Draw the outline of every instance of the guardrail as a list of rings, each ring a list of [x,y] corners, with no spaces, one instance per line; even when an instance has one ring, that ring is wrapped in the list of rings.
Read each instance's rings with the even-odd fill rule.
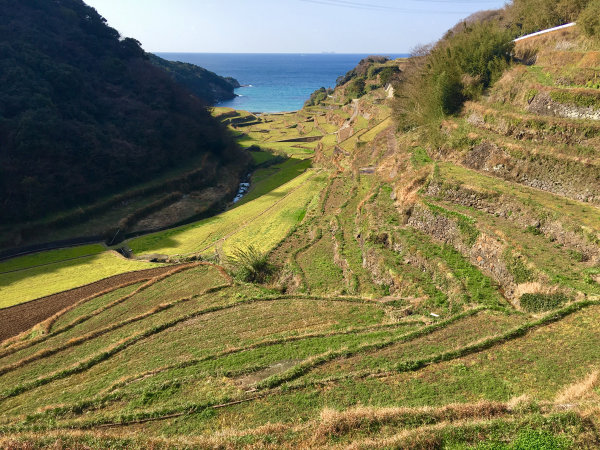
[[[571,23],[552,28],[544,30],[524,36],[518,38],[513,41],[513,42],[517,42],[523,40],[533,37],[538,36],[552,32],[572,27],[576,25],[575,21],[574,23]]]

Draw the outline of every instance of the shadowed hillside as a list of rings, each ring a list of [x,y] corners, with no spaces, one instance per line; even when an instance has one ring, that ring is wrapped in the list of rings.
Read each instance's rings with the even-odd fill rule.
[[[189,91],[172,81],[167,73],[152,64],[135,39],[120,37],[97,12],[79,0],[54,1],[6,0],[0,2],[0,172],[1,223],[41,217],[55,211],[92,202],[100,197],[145,181],[200,157],[201,178],[211,183],[220,166],[242,167],[246,160],[222,126],[212,118],[198,98],[190,96]]]

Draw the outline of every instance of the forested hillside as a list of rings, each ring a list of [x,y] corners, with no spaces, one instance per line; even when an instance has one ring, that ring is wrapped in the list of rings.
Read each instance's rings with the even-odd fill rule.
[[[1,223],[37,218],[68,207],[83,205],[99,197],[151,179],[157,175],[204,155],[202,166],[208,175],[224,164],[244,165],[246,160],[222,126],[212,118],[201,101],[171,79],[167,73],[151,63],[137,41],[122,37],[94,10],[79,0],[1,0],[0,5],[0,172]]]
[[[174,80],[186,87],[199,97],[208,103],[213,104],[220,101],[233,99],[235,96],[234,89],[240,87],[239,82],[233,78],[229,77],[222,77],[214,73],[196,65],[177,61],[170,61],[153,54],[146,54],[152,63],[168,72]]]

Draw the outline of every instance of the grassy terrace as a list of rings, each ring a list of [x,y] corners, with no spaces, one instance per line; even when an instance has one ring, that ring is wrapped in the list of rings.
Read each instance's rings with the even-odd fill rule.
[[[92,245],[69,249],[44,252],[13,259],[0,264],[1,272],[12,271],[0,274],[0,308],[16,305],[34,299],[71,289],[122,273],[152,268],[161,266],[156,264],[127,260],[115,253],[107,251],[100,245]]]
[[[256,243],[265,250],[269,250],[283,238],[302,219],[307,205],[322,186],[324,176],[307,170],[311,165],[311,143],[302,143],[305,147],[299,148],[291,144],[273,143],[274,147],[251,153],[257,165],[268,163],[276,155],[283,153],[292,157],[280,163],[259,169],[253,174],[251,191],[231,210],[221,215],[193,224],[134,240],[130,246],[139,253],[159,253],[176,254],[201,252],[209,255],[215,252],[252,242]],[[160,266],[156,264],[127,260],[99,245],[90,245],[43,252],[12,259],[0,263],[0,308],[14,305],[81,286],[118,274]],[[298,132],[287,123],[296,119],[284,115],[270,117],[266,128],[286,127],[277,138],[293,138],[299,136]],[[216,108],[213,114],[224,117],[234,114],[233,110]],[[150,184],[156,184],[181,173],[174,172]],[[249,117],[249,113],[237,112],[240,118]],[[252,140],[246,143],[252,145],[258,141]]]
[[[581,242],[593,247],[600,232],[600,211],[595,206],[495,177],[458,164],[478,131],[460,119],[449,140],[457,145],[442,162],[417,134],[395,135],[389,107],[374,101],[377,91],[363,100],[370,117],[359,116],[352,123],[353,135],[341,144],[335,131],[349,117],[350,106],[314,107],[291,114],[259,115],[216,108],[213,113],[229,123],[243,146],[259,145],[252,155],[259,168],[253,173],[250,193],[224,213],[189,225],[133,239],[127,243],[137,254],[224,256],[237,247],[255,246],[266,253],[277,271],[266,284],[250,284],[231,278],[222,266],[189,264],[150,279],[112,288],[80,303],[0,347],[0,446],[23,442],[41,445],[59,435],[64,445],[99,447],[302,448],[526,448],[593,448],[598,442],[600,303],[595,261],[578,258]],[[68,256],[78,263],[90,259],[90,272],[103,257],[118,258],[97,245],[42,254],[0,264],[0,268],[35,272],[33,264],[59,264]],[[516,272],[520,289],[553,289],[570,294],[556,304],[532,314],[507,294]],[[476,207],[463,205],[461,195],[474,199]],[[62,283],[40,273],[40,283]],[[512,207],[510,214],[497,214],[496,206]],[[314,142],[280,142],[318,136]],[[550,237],[563,232],[562,241]],[[564,228],[543,228],[555,223]]]
[[[568,386],[586,378],[598,362],[595,350],[600,312],[597,303],[575,305],[542,317],[477,309],[426,322],[393,318],[400,306],[352,297],[315,297],[283,295],[257,287],[232,285],[212,267],[192,268],[152,284],[122,303],[118,296],[132,296],[131,288],[100,297],[61,316],[49,335],[29,344],[26,339],[0,351],[0,400],[4,413],[0,423],[0,432],[64,429],[100,430],[103,424],[113,424],[113,432],[125,432],[124,423],[153,419],[136,427],[148,438],[184,434],[215,436],[235,423],[236,433],[220,435],[223,442],[259,443],[269,439],[303,446],[318,436],[318,448],[349,440],[375,438],[360,425],[383,420],[376,439],[391,438],[399,431],[434,424],[448,413],[448,425],[464,426],[494,416],[501,422],[486,422],[486,427],[498,426],[512,436],[511,417],[523,423],[546,423],[540,429],[554,430],[550,412],[555,397]],[[524,394],[549,403],[541,409],[531,403],[514,412],[502,403]],[[345,413],[365,418],[342,428],[328,428],[328,420],[343,420]],[[414,409],[458,402],[466,404],[454,414],[453,409]],[[258,435],[250,431],[268,422],[276,425]],[[574,416],[570,422],[576,431],[586,426]],[[496,435],[484,427],[479,436]],[[307,425],[299,429],[292,425],[300,421]]]
[[[514,183],[508,183],[496,178],[484,175],[457,165],[446,163],[438,164],[440,176],[451,183],[456,182],[483,192],[493,192],[510,195],[524,204],[534,206],[558,216],[565,216],[600,234],[600,210],[592,205],[566,198],[557,196],[550,193]]]
[[[197,223],[149,235],[130,241],[129,244],[136,254],[156,253],[167,254],[186,254],[190,253],[213,254],[218,249],[217,245],[224,245],[225,249],[242,244],[248,245],[251,243],[258,244],[260,248],[266,251],[270,249],[288,234],[290,229],[302,219],[307,205],[322,186],[324,175],[312,171],[308,171],[291,181],[255,199],[219,215]]]

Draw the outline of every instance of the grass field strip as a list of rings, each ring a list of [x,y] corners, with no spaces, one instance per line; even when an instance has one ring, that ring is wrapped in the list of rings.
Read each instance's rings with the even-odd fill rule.
[[[322,237],[322,228],[317,228],[315,232],[315,236],[306,245],[302,246],[297,249],[290,255],[289,260],[293,271],[297,273],[300,276],[302,285],[305,292],[310,293],[310,286],[307,279],[306,274],[297,259],[298,255],[308,250],[319,241]]]
[[[389,119],[391,118],[391,116],[387,116],[379,122],[373,126],[373,127],[360,130],[344,140],[338,143],[339,146],[356,137],[357,141],[361,138],[360,137],[376,129],[377,128]]]
[[[404,415],[406,422],[402,431],[393,435],[380,438],[367,438],[354,442],[348,449],[399,448],[413,448],[420,443],[442,446],[444,434],[466,436],[473,445],[481,441],[482,435],[489,436],[507,427],[515,429],[525,429],[533,422],[542,423],[545,428],[552,429],[552,425],[566,421],[573,422],[573,417],[580,422],[585,418],[577,412],[566,412],[554,409],[543,413],[528,410],[520,412],[510,405],[506,405],[481,402],[477,404],[460,404],[441,407],[439,412],[434,409],[428,414],[417,409]],[[85,430],[113,428],[181,417],[189,414],[200,413],[207,409],[218,409],[264,398],[264,394],[241,400],[215,405],[191,405],[189,410],[175,412],[162,416],[149,413],[116,417],[113,422],[105,420],[89,420],[85,422],[70,422],[52,425],[47,424],[6,426],[0,427],[0,432],[9,433],[19,432],[23,437],[35,432],[54,430],[57,438],[71,435],[97,437],[96,431],[91,431],[86,434]],[[340,448],[340,438],[370,423],[368,419],[357,418],[357,423],[344,428],[344,424],[340,424],[342,428],[331,432],[327,416],[305,422],[302,426],[278,422],[270,425],[276,435],[284,433],[295,435],[300,438],[307,433],[308,446],[302,448]],[[271,443],[270,436],[264,434],[264,427],[253,429],[230,431],[225,435],[218,433],[206,436],[185,439],[185,445],[201,448],[227,447],[236,448],[240,442],[251,442],[267,444]],[[164,440],[157,438],[145,443],[160,448],[166,444]],[[452,419],[452,409],[465,409],[464,413],[457,410],[456,415],[461,419]],[[443,417],[443,410],[450,411],[449,418]],[[118,440],[118,435],[114,435],[113,439]],[[380,425],[375,421],[374,426]],[[324,415],[330,411],[324,411]]]
[[[45,321],[38,324],[26,331],[18,335],[3,341],[1,345],[0,358],[4,357],[43,341],[54,334],[49,335],[47,327],[49,321],[53,318],[53,323],[68,312],[86,302],[106,295],[118,290],[143,282],[149,281],[151,279],[142,279],[140,280],[135,280],[120,284],[94,294],[84,298],[67,308],[66,308]],[[35,328],[43,328],[46,334],[34,338],[28,339],[27,338]]]
[[[208,355],[202,358],[187,361],[180,363],[167,366],[132,376],[109,387],[103,392],[110,393],[134,382],[138,380],[147,378],[170,370],[190,367],[204,362],[214,360],[234,354],[261,348],[310,339],[357,334],[361,334],[378,331],[401,328],[406,326],[415,325],[423,325],[422,321],[405,321],[393,323],[371,326],[350,328],[346,330],[306,334],[272,339],[267,339],[245,346],[228,349],[213,355]],[[245,369],[243,373],[248,373]]]
[[[4,286],[0,289],[3,295],[0,299],[0,303],[3,308],[19,305],[34,300],[51,296],[55,294],[72,291],[86,285],[106,280],[118,275],[139,272],[146,269],[164,267],[164,264],[152,263],[126,259],[112,251],[103,251],[88,257],[76,260],[79,262],[58,262],[51,264],[51,271],[43,267],[31,268],[23,272],[27,275],[20,272],[6,274],[1,276]]]
[[[358,290],[352,286],[353,275],[354,274],[347,260],[344,255],[344,236],[343,238],[344,231],[340,222],[339,216],[335,215],[330,223],[330,227],[332,235],[333,245],[333,252],[334,262],[341,268],[345,284],[348,291],[353,292]]]
[[[312,175],[305,180],[298,186],[292,189],[281,198],[270,205],[265,209],[253,217],[241,224],[234,230],[224,236],[217,241],[210,244],[196,251],[179,255],[176,256],[188,256],[202,253],[216,246],[220,243],[224,242],[228,239],[246,229],[249,225],[257,220],[284,201],[290,196],[301,189],[313,179],[319,171],[318,170],[314,170]]]
[[[151,336],[159,333],[191,319],[214,312],[228,310],[243,305],[260,302],[274,301],[287,298],[284,296],[278,296],[267,298],[252,298],[231,303],[227,305],[217,306],[192,312],[164,323],[155,326],[132,336],[79,363],[67,368],[29,382],[24,383],[13,388],[0,393],[0,401],[13,397],[40,386],[45,385],[53,381],[65,378],[74,374],[81,373],[119,353],[129,347]],[[304,299],[314,301],[328,301],[373,304],[373,300],[368,300],[353,298],[338,298],[304,297]]]
[[[120,420],[108,418],[95,422],[94,426],[110,423],[118,424],[133,423],[146,419],[159,420],[172,417],[176,414],[183,415],[201,411],[211,407],[218,403],[224,403],[230,401],[249,401],[281,392],[273,389],[286,382],[301,376],[312,368],[338,357],[349,356],[349,351],[344,350],[335,352],[330,352],[312,358],[282,374],[270,377],[256,385],[257,389],[267,390],[264,395],[254,396],[250,399],[243,397],[239,399],[232,399],[228,398],[218,402],[211,402],[186,406],[182,408],[174,408],[148,413],[137,413],[126,418],[121,415]],[[383,341],[379,343],[369,344],[359,347],[355,353],[369,349],[379,349],[397,342],[412,340],[425,335],[449,325],[463,318],[477,314],[486,308],[476,308],[419,330],[403,335],[396,339]],[[73,368],[64,370],[44,379],[39,379],[27,385],[21,385],[0,395],[0,401],[19,394],[33,388],[37,387],[42,380],[50,382],[59,374],[64,374],[78,368],[88,368],[89,362],[85,362]],[[266,299],[248,299],[227,306],[211,308],[221,310],[248,303]],[[187,315],[198,315],[208,309],[200,312]],[[107,350],[99,355],[107,354],[111,350]],[[81,424],[83,428],[92,424]],[[98,357],[87,360],[92,361]],[[69,372],[67,376],[73,374]],[[178,323],[183,320],[179,319]]]
[[[181,407],[151,411],[110,418],[106,417],[98,420],[81,423],[67,423],[64,427],[85,428],[90,428],[104,424],[125,425],[135,423],[141,420],[161,420],[182,415],[197,413],[212,407],[217,403],[232,404],[256,400],[271,395],[277,395],[282,393],[280,385],[292,378],[297,378],[298,373],[293,369],[283,374],[271,377],[264,381],[275,386],[265,388],[265,392],[261,395],[249,397],[245,396],[239,399],[226,398],[221,401],[186,405]],[[538,320],[521,326],[509,332],[494,338],[490,338],[480,344],[476,344],[481,351],[490,347],[490,343],[496,344],[525,335],[534,328],[553,323],[571,314],[591,306],[600,305],[600,298],[586,301],[574,303],[560,310],[550,313]],[[438,329],[443,322],[455,321],[466,315],[474,315],[487,308],[479,307],[433,325]],[[327,381],[320,381],[300,384],[287,385],[286,391],[299,389],[324,383]],[[461,353],[465,349],[474,350],[474,344],[456,350],[442,353],[444,355]],[[403,336],[412,336],[419,337],[428,333],[423,331],[431,326]],[[323,355],[318,359],[312,359],[312,363],[323,363]],[[309,365],[299,366],[306,370],[312,369]],[[240,302],[256,301],[256,298]],[[418,367],[412,367],[408,370],[418,370]],[[333,382],[337,380],[333,379],[326,382]],[[102,400],[95,400],[96,403],[90,402],[95,404]],[[342,380],[347,377],[337,377]]]
[[[203,292],[167,303],[160,304],[156,306],[144,313],[96,330],[72,339],[65,343],[54,348],[42,350],[36,353],[9,365],[0,368],[0,376],[4,374],[15,370],[28,364],[53,355],[65,350],[84,343],[90,340],[101,336],[130,324],[140,321],[160,312],[170,309],[178,305],[208,294],[231,286],[227,284],[211,288]]]
[[[54,261],[42,264],[35,265],[8,271],[0,272],[0,275],[8,274],[13,273],[20,272],[36,268],[48,266],[61,263],[72,261],[80,259],[86,258],[97,255],[97,253],[93,253],[91,254],[87,254],[75,257],[59,260]]]
[[[600,305],[600,299],[576,302],[566,307],[552,312],[535,321],[523,324],[505,333],[487,338],[456,349],[447,351],[425,358],[403,361],[395,364],[390,368],[381,368],[377,370],[371,370],[359,371],[339,376],[330,377],[326,379],[293,385],[294,389],[300,389],[314,385],[325,385],[346,380],[372,377],[385,378],[399,373],[416,371],[427,366],[460,358],[475,353],[489,349],[495,346],[524,336],[533,330],[559,321],[572,314],[589,307]],[[312,363],[318,365],[329,361],[323,356]],[[288,378],[293,379],[295,367],[288,371]],[[365,346],[366,351],[377,350],[370,348],[372,344]],[[305,373],[313,368],[306,364]],[[273,382],[281,383],[274,377]],[[284,374],[278,377],[283,378]]]
[[[417,330],[395,338],[387,338],[378,342],[364,344],[359,346],[353,350],[343,349],[335,351],[330,351],[320,355],[316,355],[306,360],[285,372],[281,374],[274,375],[257,384],[257,389],[274,388],[304,375],[316,367],[335,359],[346,358],[361,353],[378,350],[382,349],[397,343],[407,342],[444,328],[467,317],[473,316],[486,309],[483,307],[478,307],[453,316],[449,318],[421,328]]]
[[[106,292],[104,291],[85,298],[64,309],[38,325],[43,329],[44,334],[36,338],[21,343],[17,342],[15,347],[10,347],[6,350],[0,353],[0,359],[21,350],[42,342],[49,338],[60,334],[117,305],[122,303],[152,286],[176,274],[201,265],[213,265],[208,263],[199,263],[195,263],[178,266],[174,269],[151,279],[132,292],[113,301],[85,315],[79,317],[70,323],[56,330],[52,330],[53,325],[61,316],[74,309],[86,302],[135,283],[127,283],[123,286],[119,285],[112,288]]]
[[[315,432],[315,441],[324,444],[332,438],[338,438],[351,432],[375,426],[391,425],[399,428],[420,429],[425,426],[430,426],[434,424],[464,421],[470,419],[489,419],[524,414],[528,405],[519,404],[517,408],[508,402],[481,401],[477,403],[453,404],[437,407],[386,407],[382,408],[362,407],[342,411],[330,410],[324,410],[319,421],[317,422]]]
[[[231,284],[225,284],[216,287],[212,287],[198,294],[182,298],[166,304],[160,304],[142,314],[94,331],[70,340],[66,343],[53,349],[46,349],[14,363],[0,368],[0,375],[7,373],[34,361],[51,356],[63,350],[83,343],[91,339],[98,337],[127,325],[144,319],[152,315],[169,309],[177,305],[211,293],[217,292],[231,286]],[[267,341],[266,345],[258,345],[257,348],[283,342],[300,340],[313,337],[322,337],[348,334],[363,331],[361,327],[349,331],[324,333],[312,335],[295,336]],[[342,299],[331,299],[327,297],[293,297],[281,296],[276,300],[294,300],[299,299],[343,301],[381,306],[367,299],[350,298]],[[419,321],[406,321],[376,326],[364,327],[365,331],[399,327],[415,323],[423,323]],[[57,332],[52,334],[53,337],[88,319],[87,315],[85,320],[78,320]],[[218,357],[254,348],[241,347],[215,356]],[[216,358],[209,357],[199,362]],[[8,354],[1,354],[0,357],[8,356]],[[20,348],[10,353],[24,349]],[[385,304],[380,307],[385,308]]]
[[[505,425],[509,423],[517,424],[521,422],[516,418],[505,418],[493,420],[487,418],[476,420],[464,420],[453,423],[449,423],[445,421],[431,425],[425,425],[412,429],[405,430],[393,436],[379,439],[369,438],[354,442],[351,446],[352,450],[358,450],[363,449],[367,450],[385,448],[409,448],[425,436],[431,436],[446,430],[453,430],[460,429],[464,435],[466,428],[473,428],[473,435],[477,432],[481,435],[483,429],[493,430],[499,424]],[[478,438],[473,440],[477,442]],[[429,441],[433,440],[430,437]]]

